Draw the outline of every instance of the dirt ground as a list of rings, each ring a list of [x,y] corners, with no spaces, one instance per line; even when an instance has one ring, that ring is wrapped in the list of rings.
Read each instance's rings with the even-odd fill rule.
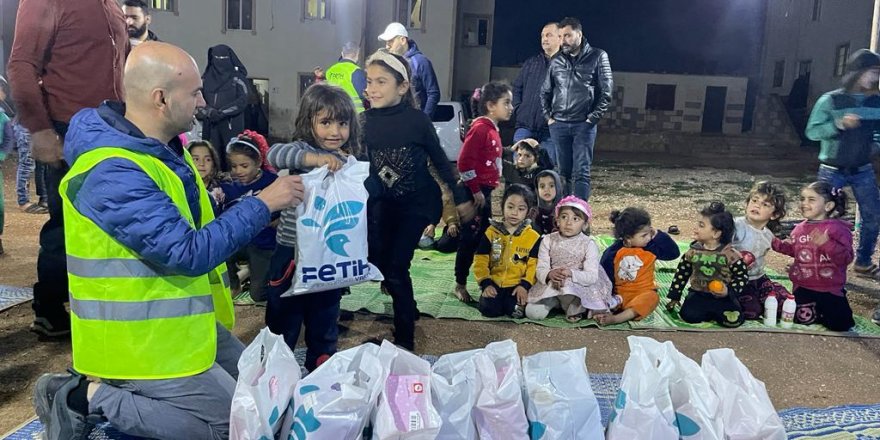
[[[686,332],[606,331],[595,329],[551,329],[540,326],[422,318],[415,329],[418,352],[436,355],[480,347],[490,342],[510,338],[517,342],[522,356],[542,351],[588,347],[588,371],[621,373],[628,354],[626,337],[633,334],[673,341],[682,352],[698,361],[706,349],[731,347],[757,378],[765,381],[777,410],[797,406],[823,407],[844,404],[877,403],[880,399],[880,340],[779,334],[731,332],[693,333]],[[607,234],[611,229],[607,217],[610,211],[632,205],[645,207],[653,215],[655,227],[664,229],[673,223],[682,229],[681,239],[688,238],[698,209],[709,200],[723,200],[735,215],[740,215],[747,190],[755,180],[769,178],[784,185],[792,201],[799,186],[812,179],[814,167],[809,161],[769,163],[744,160],[723,162],[734,169],[707,168],[705,160],[651,156],[596,153],[600,161],[593,167],[594,195],[591,201],[595,212],[594,231]],[[33,417],[31,394],[35,379],[45,372],[63,371],[70,364],[70,342],[42,341],[27,330],[32,318],[29,302],[0,313],[0,434]],[[6,200],[6,228],[2,239],[7,254],[0,258],[0,284],[29,287],[34,282],[39,229],[47,216],[20,213],[14,199],[14,160],[3,164]],[[349,329],[341,336],[340,349],[354,346],[369,338],[390,336],[391,320],[356,313],[353,320],[341,323]],[[851,277],[850,301],[856,313],[866,317],[880,299],[878,284]],[[235,332],[247,344],[263,325],[263,308],[237,307],[238,323]],[[787,257],[773,256],[768,263],[775,270],[784,270]],[[798,218],[794,204],[789,204],[790,218]]]

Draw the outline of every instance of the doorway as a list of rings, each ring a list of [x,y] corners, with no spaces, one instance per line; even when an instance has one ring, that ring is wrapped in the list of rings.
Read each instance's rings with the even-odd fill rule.
[[[723,127],[726,99],[727,87],[708,86],[706,89],[703,112],[702,133],[723,133]]]

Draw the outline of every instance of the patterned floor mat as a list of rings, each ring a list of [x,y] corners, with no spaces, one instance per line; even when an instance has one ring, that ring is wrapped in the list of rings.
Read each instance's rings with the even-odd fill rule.
[[[33,290],[29,288],[16,287],[4,285],[0,285],[0,311],[3,311],[14,306],[33,299]]]
[[[416,301],[420,312],[435,318],[451,318],[475,321],[511,321],[519,323],[527,322],[557,328],[568,328],[598,326],[594,320],[584,320],[578,323],[570,323],[558,314],[541,321],[525,319],[515,320],[507,317],[497,318],[487,318],[482,316],[475,306],[462,303],[453,296],[455,255],[429,251],[418,250],[412,263],[411,276],[413,280]],[[737,329],[728,329],[713,323],[690,324],[682,321],[676,315],[665,310],[666,294],[673,277],[677,262],[666,262],[658,261],[656,267],[656,279],[660,287],[661,304],[653,313],[642,320],[604,327],[616,330],[634,330],[639,329],[669,331],[748,331],[811,334],[831,336],[865,337],[880,338],[880,327],[863,317],[855,316],[856,326],[849,332],[832,332],[820,325],[795,325],[790,329],[766,326],[760,321],[748,321]],[[353,312],[363,311],[375,314],[392,315],[392,299],[380,292],[379,283],[372,282],[352,287],[352,294],[342,297],[342,309]],[[769,277],[791,289],[791,284],[787,277],[769,271]],[[610,245],[613,240],[607,236],[596,236],[601,250]],[[472,278],[467,287],[476,300],[479,290]],[[682,251],[687,249],[688,243],[678,242]]]

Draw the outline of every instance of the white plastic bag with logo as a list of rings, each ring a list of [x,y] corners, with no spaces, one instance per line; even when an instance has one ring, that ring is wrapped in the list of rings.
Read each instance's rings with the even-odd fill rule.
[[[724,438],[731,440],[785,440],[787,435],[783,424],[771,402],[763,382],[757,380],[736,356],[732,349],[723,348],[707,351],[702,358],[702,368],[716,394],[721,397],[720,416],[724,424]]]
[[[368,262],[367,219],[366,201],[369,195],[363,184],[369,173],[369,164],[350,157],[341,169],[331,174],[325,166],[302,175],[305,191],[305,200],[297,208],[297,255],[295,277],[292,288],[281,296],[288,296],[343,288],[367,281],[384,279],[378,269]]]
[[[378,359],[379,347],[374,344],[364,344],[360,346],[336,353],[297,384],[280,432],[279,438],[284,440],[329,439],[361,439],[366,425],[374,408],[388,372]]]
[[[271,333],[267,328],[263,328],[252,343],[244,350],[238,362],[239,374],[232,401],[230,423],[230,439],[235,440],[256,440],[265,438],[272,439],[281,427],[282,418],[290,400],[295,386],[300,379],[301,371],[292,351],[286,344],[282,336]]]
[[[530,439],[535,440],[570,439],[578,438],[589,439],[604,439],[602,420],[598,402],[592,390],[585,362],[586,348],[576,350],[541,353],[523,358],[522,364],[526,393],[526,413],[529,421]]]
[[[480,387],[476,374],[476,368],[473,358],[480,350],[471,350],[464,352],[454,353],[441,356],[433,365],[431,389],[433,403],[443,421],[437,440],[477,440],[476,427],[472,413]]]
[[[372,417],[373,423],[373,438],[379,440],[396,440],[400,439],[419,440],[434,440],[440,429],[441,419],[433,405],[431,395],[431,366],[426,360],[399,348],[387,341],[383,341],[379,354],[380,363],[390,367],[383,389],[379,396],[377,407]]]
[[[676,417],[669,391],[669,379],[657,370],[656,355],[652,355],[650,351],[654,349],[655,344],[646,344],[646,338],[631,336],[628,339],[630,350],[630,355],[625,365],[620,389],[613,405],[613,410],[609,420],[606,436],[606,440],[629,440],[636,439],[675,440],[679,439],[679,432],[676,426]]]
[[[508,440],[527,439],[528,427],[522,393],[522,371],[516,344],[510,340],[491,343],[474,356],[477,375],[481,385],[473,413],[480,440]]]

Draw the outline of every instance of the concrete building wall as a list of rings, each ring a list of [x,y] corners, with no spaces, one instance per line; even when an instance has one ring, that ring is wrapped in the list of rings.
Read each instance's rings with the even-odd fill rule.
[[[860,48],[868,47],[874,1],[868,0],[768,0],[764,50],[762,58],[762,71],[760,89],[760,94],[771,94],[788,95],[794,81],[799,75],[799,62],[812,60],[809,91],[810,103],[823,93],[838,87],[841,77],[833,75],[837,48],[842,45],[849,44],[849,54]],[[774,69],[777,61],[784,61],[785,68],[781,85],[774,86]],[[813,15],[814,7],[819,8],[815,21]]]
[[[293,122],[300,96],[299,73],[310,74],[315,66],[328,66],[336,61],[342,44],[347,40],[362,41],[365,13],[363,0],[336,0],[332,2],[331,20],[302,20],[303,1],[256,2],[255,31],[230,30],[222,31],[224,21],[222,0],[210,0],[215,7],[207,7],[208,0],[197,2],[178,2],[178,14],[154,10],[152,29],[165,41],[182,47],[194,57],[201,70],[205,68],[208,48],[218,44],[226,44],[233,48],[248,70],[250,77],[269,79],[269,110],[270,130],[273,136],[289,137],[293,130]]]
[[[468,95],[474,89],[483,85],[490,76],[492,54],[495,0],[467,0],[459,3],[457,26],[455,41],[455,63],[452,99],[456,99],[463,94]],[[488,19],[488,44],[484,46],[475,46],[467,44],[467,32],[473,39],[476,31],[473,27],[472,20],[478,17]]]
[[[686,75],[629,72],[613,71],[615,89],[610,110],[599,124],[606,127],[632,130],[659,131],[677,131],[698,133],[702,131],[707,87],[726,87],[722,134],[736,134],[741,133],[748,81],[745,77]],[[649,84],[668,85],[675,85],[675,98],[672,110],[646,110],[647,89]],[[513,81],[519,73],[520,67],[496,67],[492,68],[492,79]]]

